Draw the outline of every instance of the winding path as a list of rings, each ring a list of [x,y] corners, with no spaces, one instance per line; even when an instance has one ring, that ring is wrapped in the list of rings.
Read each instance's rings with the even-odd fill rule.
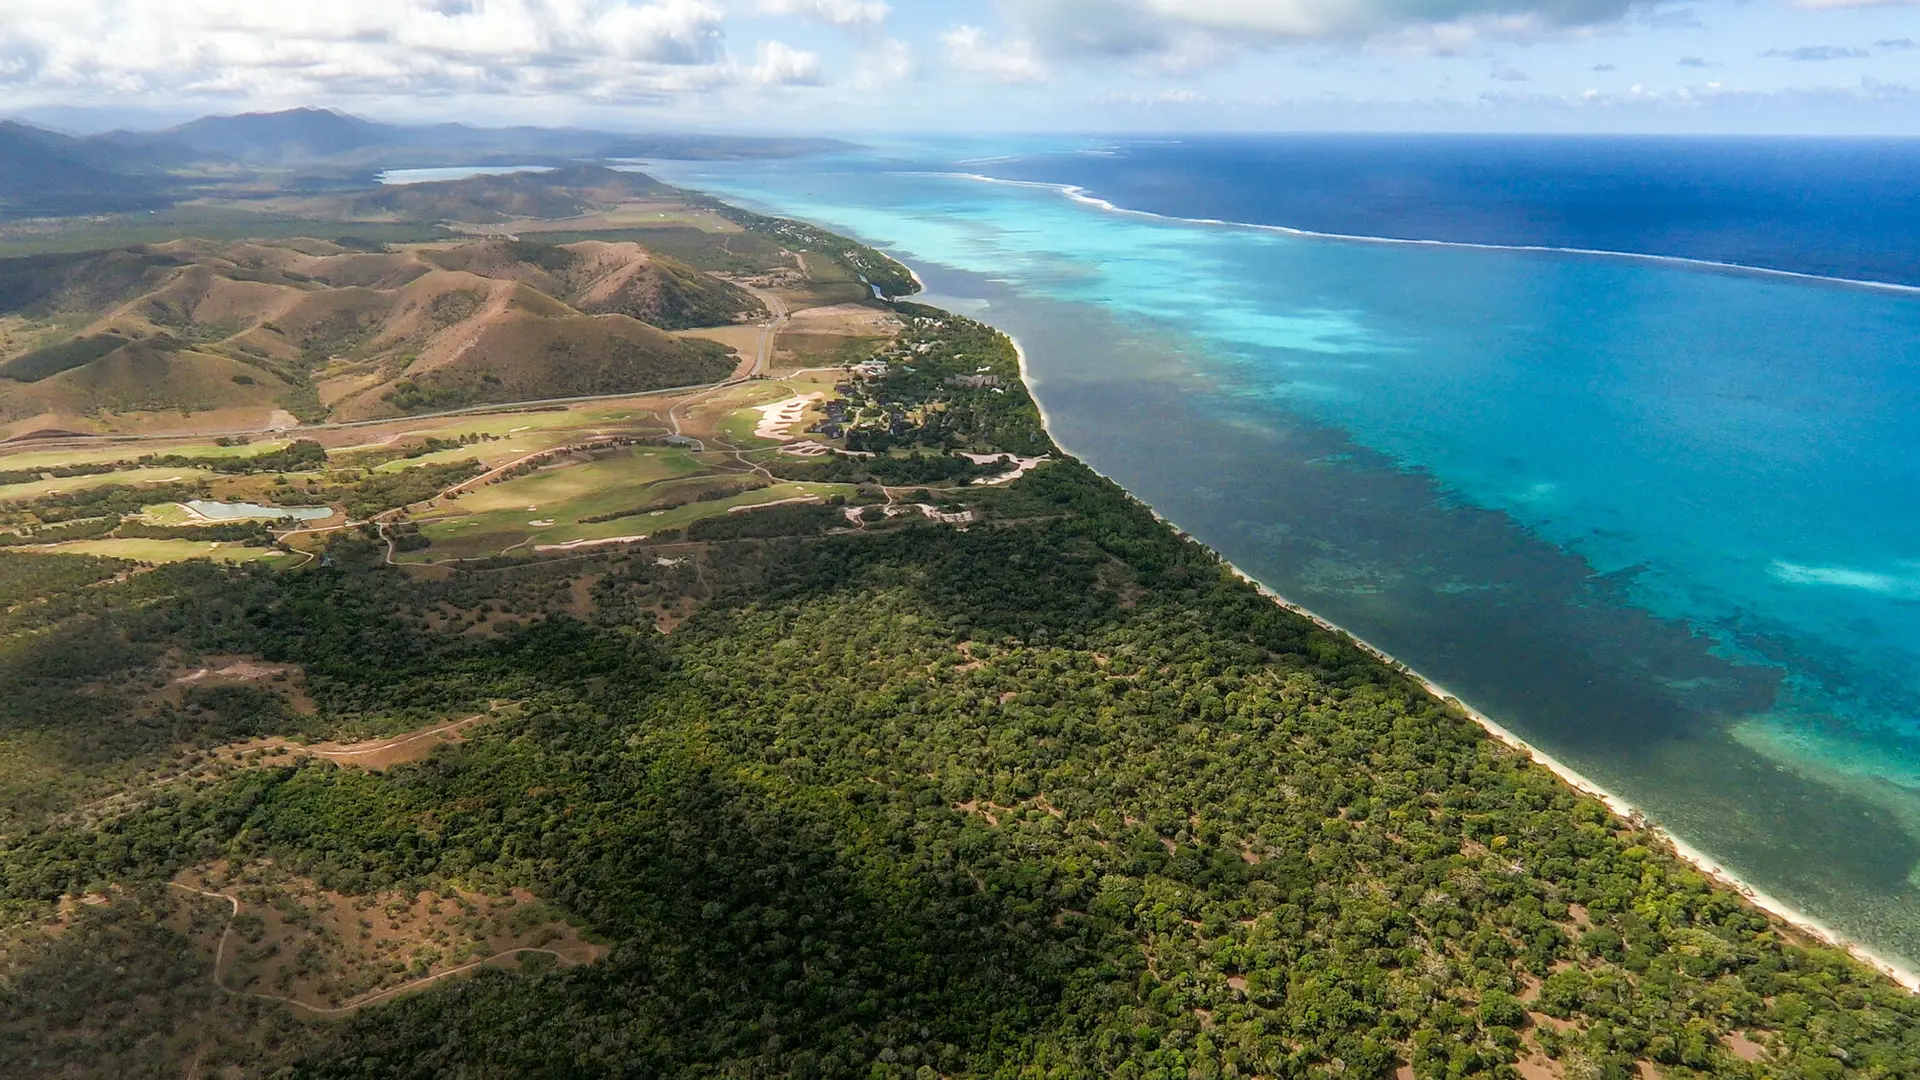
[[[318,1016],[341,1016],[405,992],[423,987],[445,977],[465,972],[506,957],[530,953],[548,954],[564,964],[568,958],[551,949],[528,946],[506,950],[466,964],[391,987],[363,995],[340,1006],[331,1008],[311,1005],[289,997],[231,988],[221,981],[221,971],[234,923],[241,911],[241,900],[228,894],[213,892],[176,882],[168,882],[171,887],[213,899],[223,900],[231,904],[231,913],[216,950],[212,974],[213,985],[218,989],[232,995],[285,1004]]]

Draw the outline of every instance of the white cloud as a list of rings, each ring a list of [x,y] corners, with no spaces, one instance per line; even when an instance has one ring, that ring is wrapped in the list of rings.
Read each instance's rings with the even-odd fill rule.
[[[983,30],[976,26],[960,25],[947,30],[940,39],[946,46],[948,62],[958,70],[1006,83],[1027,83],[1043,81],[1048,75],[1037,55],[1033,43],[1025,39],[1009,39],[996,43],[987,42]]]
[[[1486,38],[1528,40],[1617,21],[1659,0],[1001,0],[1013,20],[1047,55],[1136,59],[1161,68],[1190,69],[1207,66],[1233,50],[1292,42],[1376,40],[1418,52],[1446,52]]]
[[[70,97],[89,95],[233,96],[265,101],[296,101],[365,95],[412,96],[476,93],[567,94],[597,100],[656,100],[661,94],[715,86],[733,78],[725,47],[722,11],[708,0],[318,0],[262,3],[258,0],[0,0],[0,92],[34,91]]]
[[[883,39],[877,46],[861,53],[854,58],[855,76],[853,81],[856,88],[867,92],[913,79],[919,71],[913,48],[903,40]]]
[[[1849,59],[1862,59],[1871,55],[1869,51],[1863,48],[1832,46],[1801,46],[1787,49],[1771,49],[1759,54],[1762,58],[1774,58],[1808,62],[1818,62]]]
[[[891,10],[888,4],[877,0],[759,0],[758,8],[762,13],[777,15],[794,15],[842,27],[876,26],[884,22]]]
[[[1728,87],[1716,81],[1661,90],[1636,83],[1623,92],[1607,92],[1592,87],[1577,95],[1538,93],[1485,93],[1479,98],[1483,103],[1533,107],[1617,108],[1666,106],[1670,107],[1736,109],[1763,111],[1818,106],[1855,108],[1880,104],[1908,105],[1915,96],[1914,89],[1905,85],[1864,79],[1856,86],[1792,87],[1767,91]]]
[[[1104,95],[1097,99],[1102,105],[1118,105],[1144,107],[1216,105],[1222,104],[1209,96],[1189,88],[1170,88],[1151,95],[1135,93],[1114,93]]]
[[[763,41],[758,48],[758,62],[749,74],[754,81],[765,85],[814,86],[823,84],[821,59],[818,54],[796,49],[780,41]]]

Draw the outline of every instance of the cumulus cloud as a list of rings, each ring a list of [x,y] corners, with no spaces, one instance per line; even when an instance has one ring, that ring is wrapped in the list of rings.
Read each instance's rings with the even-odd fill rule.
[[[914,78],[918,72],[918,66],[913,48],[906,42],[894,39],[882,39],[877,45],[860,53],[854,60],[855,75],[853,82],[856,88],[869,91],[896,84]]]
[[[1832,46],[1803,46],[1789,49],[1774,49],[1763,52],[1759,55],[1766,58],[1777,58],[1812,62],[1864,58],[1870,55],[1867,49]]]
[[[1490,77],[1495,80],[1506,82],[1528,82],[1532,80],[1525,72],[1511,66],[1495,65],[1490,72]]]
[[[877,26],[885,22],[891,10],[888,4],[877,0],[759,0],[758,9],[766,14],[799,16],[836,26],[849,27]]]
[[[1403,45],[1439,52],[1483,38],[1525,39],[1616,21],[1645,5],[1632,0],[1001,0],[1003,6],[1028,37],[1050,55],[1135,59],[1166,67],[1198,67],[1237,47],[1320,40],[1347,41],[1388,38]]]
[[[757,53],[758,61],[749,74],[753,81],[765,85],[800,86],[817,86],[824,82],[821,60],[818,54],[797,49],[777,40],[760,42]]]
[[[217,96],[296,100],[361,95],[422,95],[480,93],[563,93],[604,100],[657,100],[659,95],[719,85],[735,77],[726,55],[722,11],[709,0],[327,0],[303,3],[263,3],[251,0],[0,0],[0,90],[34,90],[70,96],[83,94]]]
[[[1027,83],[1043,81],[1047,76],[1046,68],[1038,57],[1031,41],[1019,38],[1011,38],[996,42],[989,41],[981,27],[959,24],[941,35],[949,64],[960,71],[1005,83]]]
[[[1722,66],[1697,55],[1686,55],[1677,61],[1677,66],[1696,69],[1706,69]]]

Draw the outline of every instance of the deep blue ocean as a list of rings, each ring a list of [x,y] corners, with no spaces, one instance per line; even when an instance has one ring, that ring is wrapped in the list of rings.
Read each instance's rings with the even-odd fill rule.
[[[1263,138],[1232,137],[1038,152],[981,170],[998,176],[1083,186],[1124,206],[1171,216],[1276,225],[1330,234],[1659,254],[1859,280],[1920,285],[1920,139],[1800,139],[1639,137],[1301,135]]]
[[[1759,888],[1893,957],[1920,961],[1920,292],[1793,275],[1920,285],[1920,141],[1313,137],[1179,141],[1025,140],[906,143],[794,162],[662,164],[662,178],[858,234],[913,264],[939,302],[1019,336],[1052,428],[1065,445],[1265,583],[1392,652],[1515,731],[1616,791]],[[1665,259],[1512,249],[1528,247],[1609,250]],[[1389,243],[1286,231],[1444,243]],[[1752,272],[1673,260],[1751,264]]]

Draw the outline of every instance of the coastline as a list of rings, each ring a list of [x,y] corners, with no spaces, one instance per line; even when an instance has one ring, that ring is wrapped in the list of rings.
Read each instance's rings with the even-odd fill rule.
[[[1424,247],[1614,259],[1724,273],[1796,280],[1848,288],[1913,295],[1920,294],[1920,285],[1847,278],[1690,257],[1598,249],[1388,237],[1325,232],[1280,225],[1175,216],[1120,206],[1077,185],[1036,181],[1010,180],[976,173],[932,172],[912,174],[965,180],[995,185],[1053,191],[1069,200],[1113,214],[1186,225],[1268,232],[1301,238],[1374,245]]]
[[[1434,681],[1363,638],[1282,595],[1222,557],[1224,567],[1279,606],[1348,641],[1373,658],[1416,682],[1440,702],[1455,706],[1494,739],[1542,767],[1576,791],[1601,801],[1616,815],[1666,846],[1680,859],[1710,879],[1742,896],[1749,904],[1798,931],[1846,953],[1912,993],[1920,994],[1920,969],[1902,965],[1845,936],[1814,917],[1757,888],[1711,856],[1651,820],[1637,806],[1530,743]],[[1092,468],[1091,464],[1059,440],[1045,407],[1036,393],[1027,353],[1016,337],[1001,329],[1015,350],[1020,376],[1036,406],[1044,428],[1060,450]],[[1192,536],[1178,524],[1142,501],[1154,518],[1187,536]]]

